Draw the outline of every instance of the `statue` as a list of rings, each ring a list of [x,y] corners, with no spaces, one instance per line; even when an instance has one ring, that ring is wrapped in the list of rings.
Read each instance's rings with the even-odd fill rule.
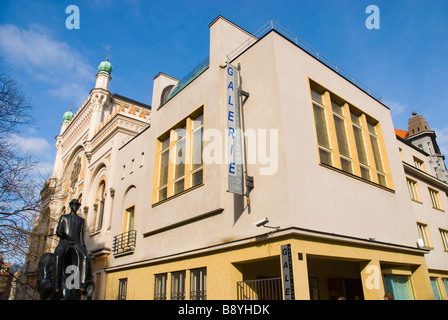
[[[90,297],[93,293],[95,285],[92,279],[91,262],[88,256],[84,240],[84,219],[77,214],[80,204],[78,200],[74,198],[69,205],[72,212],[62,215],[57,226],[56,233],[60,240],[53,254],[49,253],[45,253],[40,259],[37,270],[38,275],[37,282],[37,286],[41,299],[50,300],[79,300],[82,294]]]

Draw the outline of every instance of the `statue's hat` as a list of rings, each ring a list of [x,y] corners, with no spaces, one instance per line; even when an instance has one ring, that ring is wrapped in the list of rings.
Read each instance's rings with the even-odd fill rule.
[[[77,200],[79,199],[74,199],[72,200],[71,200],[69,204],[71,204],[69,205],[75,204],[79,206],[82,204]]]

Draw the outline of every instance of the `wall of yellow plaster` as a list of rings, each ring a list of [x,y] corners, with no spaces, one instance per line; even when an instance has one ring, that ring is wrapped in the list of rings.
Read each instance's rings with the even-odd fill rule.
[[[334,259],[358,262],[377,260],[383,263],[408,265],[419,271],[414,273],[411,279],[414,289],[419,291],[416,295],[416,299],[431,299],[432,290],[430,285],[428,273],[423,255],[406,253],[387,249],[374,248],[370,246],[350,244],[345,242],[326,241],[308,238],[308,239],[289,238],[283,240],[272,238],[267,240],[249,242],[244,245],[204,254],[199,254],[193,257],[173,259],[163,263],[154,263],[119,271],[109,271],[107,275],[106,299],[117,299],[119,279],[128,278],[127,299],[146,299],[150,300],[154,298],[154,274],[186,270],[186,299],[189,299],[189,270],[202,267],[207,267],[207,299],[213,300],[224,299],[232,300],[237,298],[236,281],[253,279],[257,276],[280,276],[280,247],[284,244],[291,244],[294,270],[306,270],[306,258]],[[294,274],[296,287],[300,287],[296,295],[296,299],[309,299],[308,286],[308,274]],[[328,271],[321,265],[318,270],[313,267],[308,270],[310,276],[317,272],[321,276]],[[361,277],[360,273],[353,270],[346,270],[347,277]],[[384,293],[384,288],[380,288],[379,292],[370,297],[381,297]],[[167,289],[168,299],[170,298],[170,277],[168,277]],[[298,261],[298,253],[302,253],[306,257],[304,261]],[[275,265],[278,261],[278,267],[277,271]],[[314,266],[312,260],[310,265]]]

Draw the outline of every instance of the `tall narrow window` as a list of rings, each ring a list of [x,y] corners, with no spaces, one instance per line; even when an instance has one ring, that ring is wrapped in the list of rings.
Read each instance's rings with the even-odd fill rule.
[[[418,190],[417,182],[408,178],[407,179],[407,183],[410,196],[411,200],[419,202],[421,202],[420,199],[420,194]]]
[[[434,293],[435,299],[436,300],[442,300],[441,295],[437,281],[437,278],[435,277],[430,277],[431,285]]]
[[[368,129],[374,157],[376,167],[377,171],[378,180],[379,184],[384,185],[382,186],[387,186],[384,167],[382,162],[380,149],[377,135],[375,126],[369,122],[368,123]]]
[[[426,224],[421,223],[417,223],[419,238],[423,240],[423,243],[424,247],[431,248],[432,246],[432,245],[429,234],[428,227]]]
[[[106,181],[102,180],[98,188],[97,193],[95,204],[96,204],[95,208],[97,211],[96,213],[97,217],[96,230],[100,230],[102,227],[104,214],[105,198],[105,182]]]
[[[192,166],[191,170],[192,180],[191,178],[192,183],[192,187],[203,183],[203,161],[202,157],[203,147],[203,116],[201,113],[197,118],[193,119],[192,136]]]
[[[135,211],[135,206],[134,206],[127,208],[125,214],[125,219],[124,232],[122,236],[122,249],[126,250],[127,251],[133,251],[135,247],[136,233],[134,229]]]
[[[126,209],[126,215],[125,228],[125,232],[128,232],[134,230],[134,222],[135,206],[133,206]]]
[[[311,89],[312,96],[313,102],[313,107],[315,122],[316,131],[319,149],[320,162],[328,165],[332,165],[331,152],[329,139],[326,119],[325,114],[325,107],[323,104],[323,94],[315,90]]]
[[[346,130],[343,109],[341,105],[333,101],[332,102],[333,117],[336,131],[339,152],[340,156],[341,168],[344,172],[353,173],[352,164]]]
[[[448,231],[446,230],[439,229],[441,236],[443,247],[445,249],[443,250],[448,252]]]
[[[167,273],[162,273],[164,274],[156,274],[155,277],[154,298],[154,300],[166,300]]]
[[[197,269],[192,269],[190,275],[191,275],[190,284],[190,299],[193,300],[206,300],[207,296],[207,290],[206,292],[207,284],[207,269],[205,268],[201,268]]]
[[[140,167],[142,167],[144,163],[144,152],[141,153]]]
[[[171,275],[171,300],[184,300],[185,298],[185,278],[186,272],[184,271],[180,271],[178,272],[173,272]]]
[[[169,137],[160,142],[161,149],[160,152],[160,162],[159,177],[158,200],[159,201],[163,200],[167,198],[167,189],[168,177],[169,155],[169,149],[170,141]]]
[[[363,135],[361,124],[360,117],[352,112],[350,113],[351,117],[353,130],[358,157],[358,162],[359,160],[361,174],[362,178],[367,180],[371,180],[370,172],[366,150]]]
[[[118,297],[118,300],[126,300],[127,290],[127,278],[123,278],[125,279],[119,279]]]
[[[186,143],[186,130],[184,126],[175,130],[176,141],[175,148],[175,156],[174,163],[175,161],[174,174],[174,194],[180,193],[185,190],[185,165]]]
[[[443,210],[441,202],[441,200],[439,192],[433,189],[429,188],[429,192],[432,204],[432,206],[434,209]]]

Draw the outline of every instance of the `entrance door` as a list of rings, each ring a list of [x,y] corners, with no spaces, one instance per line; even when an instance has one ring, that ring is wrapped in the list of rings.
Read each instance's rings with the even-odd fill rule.
[[[328,278],[327,280],[329,296],[329,300],[337,300],[342,297],[348,300],[362,300],[364,299],[361,279],[350,279],[332,278]]]

